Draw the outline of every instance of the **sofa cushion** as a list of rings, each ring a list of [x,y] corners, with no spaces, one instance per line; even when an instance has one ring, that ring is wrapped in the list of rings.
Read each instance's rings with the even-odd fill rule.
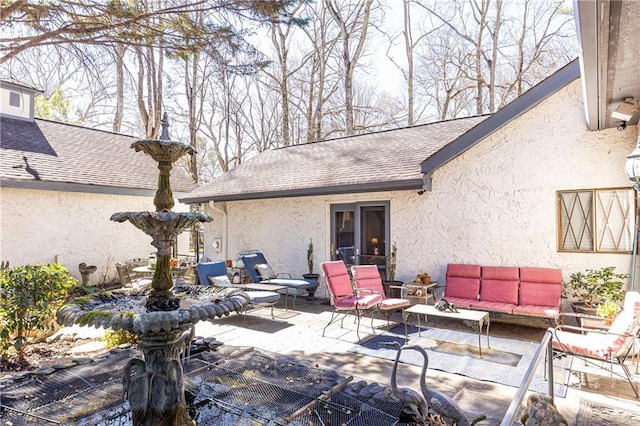
[[[516,305],[509,303],[494,302],[488,301],[481,301],[472,301],[470,307],[473,309],[493,312],[497,312],[511,314],[516,306]]]
[[[447,279],[445,290],[445,298],[449,299],[449,298],[453,297],[471,300],[477,300],[480,288],[480,278],[449,277],[448,277]]]
[[[530,305],[519,305],[513,307],[513,314],[530,316],[548,318],[554,318],[559,312],[559,307],[548,306]]]
[[[480,292],[480,296],[479,300],[483,301],[503,303],[517,305],[518,301],[518,281],[496,280],[487,280],[483,279],[481,282]]]
[[[501,280],[516,281],[520,279],[520,268],[516,267],[492,266],[483,266],[481,269],[481,278],[486,279]]]
[[[449,301],[449,298],[454,298],[472,300],[477,300],[480,288],[480,283],[481,269],[480,265],[453,264],[449,264],[447,268],[446,284],[445,289],[445,296]]]
[[[522,306],[543,306],[557,308],[560,306],[562,287],[562,274],[560,269],[544,268],[520,268],[519,304]]]
[[[471,303],[475,300],[471,299],[452,297],[447,296],[446,300],[450,303],[456,307],[462,308],[465,309],[469,309],[471,304]]]
[[[465,264],[448,264],[447,271],[447,277],[452,276],[459,277],[476,278],[480,278],[481,274],[481,265]]]
[[[483,301],[517,305],[518,301],[518,285],[519,271],[517,267],[482,267],[482,276],[480,288],[480,296],[479,300]]]

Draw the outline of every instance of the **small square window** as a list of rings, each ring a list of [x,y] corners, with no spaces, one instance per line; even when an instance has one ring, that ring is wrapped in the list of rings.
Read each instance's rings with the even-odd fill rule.
[[[10,92],[9,105],[15,107],[20,107],[20,103],[21,97],[19,93],[17,92]]]

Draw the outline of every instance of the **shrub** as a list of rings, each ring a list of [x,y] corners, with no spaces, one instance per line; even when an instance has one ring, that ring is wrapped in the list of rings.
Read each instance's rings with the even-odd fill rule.
[[[57,263],[44,265],[37,264],[20,266],[0,270],[0,356],[5,357],[12,346],[21,357],[23,353],[23,348],[32,332],[37,331],[45,331],[53,329],[55,325],[55,311],[61,306],[70,290],[77,285],[76,280],[69,275],[69,271]]]
[[[105,332],[104,339],[106,343],[106,347],[109,348],[116,347],[122,344],[130,343],[135,344],[138,340],[138,336],[128,331],[123,329],[117,330],[108,330]]]
[[[615,272],[616,268],[611,266],[602,268],[597,270],[587,269],[585,273],[581,272],[577,272],[571,275],[569,281],[564,283],[563,292],[564,296],[584,303],[587,307],[594,308],[600,303],[605,301],[620,302],[624,299],[625,291],[625,285],[624,280],[628,279],[628,274],[619,274]]]

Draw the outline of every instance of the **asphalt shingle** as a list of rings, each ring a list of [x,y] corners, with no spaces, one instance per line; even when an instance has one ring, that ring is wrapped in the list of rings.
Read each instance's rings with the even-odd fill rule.
[[[150,157],[142,153],[137,153],[129,146],[138,139],[130,136],[45,120],[25,121],[3,116],[0,120],[0,177],[4,181],[41,181],[46,182],[101,186],[136,189],[156,189],[158,176],[157,163]],[[195,183],[174,164],[171,178],[172,190],[186,192],[195,189]]]
[[[311,195],[320,188],[350,187],[352,192],[357,192],[357,186],[367,187],[369,191],[372,186],[389,187],[388,182],[394,182],[400,185],[404,182],[422,180],[420,163],[489,116],[479,116],[443,121],[435,123],[299,145],[266,151],[190,193],[181,202],[200,202],[211,200],[263,198],[267,194],[277,194],[284,197],[288,191],[297,195]]]

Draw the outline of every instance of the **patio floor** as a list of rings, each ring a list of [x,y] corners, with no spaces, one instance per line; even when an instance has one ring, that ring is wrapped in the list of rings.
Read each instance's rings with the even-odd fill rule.
[[[324,338],[321,331],[331,318],[331,307],[319,301],[313,302],[298,300],[295,309],[286,310],[281,308],[275,310],[276,319],[271,319],[269,309],[261,309],[250,312],[245,316],[232,316],[213,322],[197,323],[196,334],[202,336],[214,336],[225,344],[236,346],[249,346],[310,361],[321,368],[336,370],[345,375],[351,375],[370,381],[388,385],[393,361],[348,352],[358,341],[353,321],[346,320],[342,329],[338,323],[328,326]],[[576,424],[580,406],[590,401],[621,408],[623,410],[640,411],[640,400],[635,399],[632,388],[625,380],[615,379],[612,384],[611,377],[602,369],[583,366],[581,360],[574,360],[572,369],[581,371],[579,380],[571,380],[566,397],[555,397],[555,403],[570,424]],[[449,374],[430,369],[428,376],[433,388],[454,398],[464,410],[474,413],[484,413],[488,419],[478,424],[500,424],[517,390],[513,387],[474,380],[464,376]],[[495,322],[491,325],[490,336],[513,337],[539,342],[544,334],[544,329]],[[399,373],[399,381],[404,385],[419,390],[420,367],[404,364]],[[370,320],[365,318],[360,327],[360,340],[366,339],[371,333]],[[451,322],[439,321],[437,326],[451,329],[467,327],[458,321]],[[386,320],[374,320],[377,334],[386,329]],[[634,382],[640,383],[640,377],[635,364],[630,364]]]
[[[275,310],[275,320],[267,307],[251,311],[244,315],[233,315],[210,322],[198,322],[195,335],[205,337],[213,336],[225,345],[237,347],[250,347],[307,361],[322,369],[333,370],[344,376],[350,375],[371,382],[388,385],[393,361],[349,352],[358,342],[369,337],[372,332],[369,319],[364,319],[360,327],[360,339],[356,336],[355,324],[347,318],[342,329],[339,323],[329,325],[324,338],[321,331],[331,318],[331,307],[319,300],[309,302],[299,297],[294,308],[285,309],[283,302]],[[601,369],[587,369],[577,359],[573,364],[573,370],[583,370],[570,384],[566,397],[555,397],[556,404],[570,425],[603,424],[590,420],[587,424],[584,419],[585,411],[594,410],[591,404],[612,406],[611,412],[607,412],[607,425],[629,424],[628,412],[640,412],[640,401],[634,398],[633,390],[625,380],[617,379],[612,382],[610,376]],[[449,395],[468,413],[483,413],[488,417],[478,425],[496,425],[500,424],[517,389],[513,387],[475,380],[464,376],[429,369],[428,377],[430,385],[438,391]],[[538,343],[544,334],[544,329],[495,322],[491,324],[490,336],[523,339]],[[419,390],[420,367],[403,363],[398,373],[401,384]],[[459,322],[438,321],[438,328],[469,330],[467,326]],[[373,321],[377,333],[381,333],[387,326],[386,320],[377,320]],[[640,382],[640,375],[635,364],[630,364],[634,382]],[[614,420],[616,415],[625,420],[618,423]]]

